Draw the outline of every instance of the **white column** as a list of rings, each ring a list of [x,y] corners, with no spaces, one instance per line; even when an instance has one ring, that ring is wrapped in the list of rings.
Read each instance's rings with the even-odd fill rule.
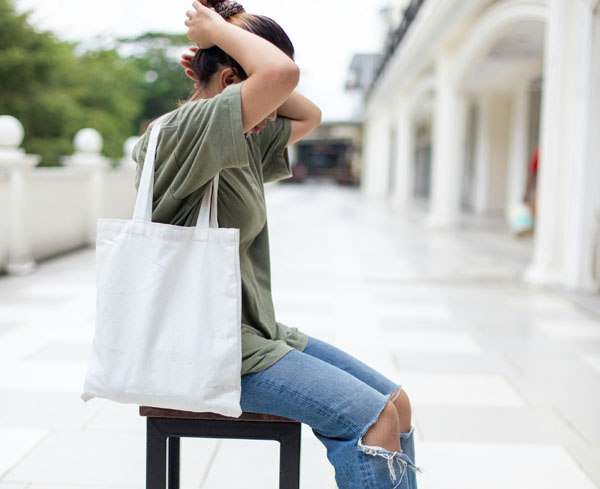
[[[600,239],[598,227],[600,223],[600,145],[598,141],[600,134],[600,12],[594,14],[591,2],[578,0],[572,7],[574,11],[574,23],[578,27],[574,32],[575,50],[579,58],[573,61],[572,67],[574,78],[571,82],[575,90],[572,103],[573,121],[571,128],[571,144],[573,155],[570,185],[570,196],[568,203],[565,239],[565,274],[563,283],[567,288],[583,290],[598,290],[598,278],[593,269],[597,264],[594,259]]]
[[[409,100],[403,97],[398,104],[395,117],[396,123],[396,161],[391,163],[396,165],[396,173],[395,171],[396,182],[394,186],[395,190],[392,202],[394,207],[401,209],[406,208],[411,202],[413,196],[414,182],[415,150],[415,128],[414,123],[411,117]]]
[[[568,88],[567,71],[569,51],[567,42],[569,14],[566,7],[573,0],[550,0],[548,25],[546,29],[544,77],[540,142],[540,163],[537,180],[536,222],[535,227],[533,260],[525,274],[525,279],[531,283],[550,284],[559,284],[562,274],[562,237],[566,200],[566,195],[563,183],[564,131],[564,120],[567,116],[565,97],[565,93]]]
[[[372,118],[365,118],[363,125],[363,149],[360,169],[361,173],[360,182],[362,191],[366,195],[371,195],[373,191],[372,186],[372,175],[374,172],[373,166],[376,165],[377,154],[376,137],[376,121],[374,117]]]
[[[443,47],[436,61],[436,96],[434,108],[434,123],[432,169],[432,184],[429,214],[426,221],[429,226],[445,228],[457,225],[460,217],[460,203],[461,185],[464,168],[467,104],[465,98],[458,92],[453,71],[453,57],[451,52]]]
[[[550,14],[546,37],[543,109],[540,160],[538,179],[537,213],[533,260],[524,277],[531,283],[558,284],[572,288],[588,288],[592,283],[591,272],[594,201],[598,186],[591,180],[597,160],[597,155],[588,153],[591,143],[590,138],[597,139],[597,134],[590,134],[590,118],[596,116],[589,111],[590,95],[595,88],[590,81],[593,66],[597,63],[593,51],[593,6],[591,0],[550,0]]]
[[[506,196],[507,209],[513,204],[521,202],[525,189],[529,159],[528,150],[529,104],[529,96],[528,85],[526,82],[516,90],[513,96],[512,113],[510,125],[508,168]]]
[[[370,197],[386,197],[389,183],[390,135],[390,116],[385,112],[380,112],[366,120],[365,133],[365,140],[366,146],[364,152],[361,178],[363,192]]]
[[[40,157],[36,155],[27,155],[19,147],[22,142],[24,134],[23,128],[18,120],[10,116],[0,116],[0,169],[8,170],[9,178],[9,202],[10,206],[8,232],[8,262],[5,270],[10,274],[19,275],[28,274],[35,270],[36,266],[33,256],[33,249],[29,227],[30,223],[28,205],[29,200],[28,189],[28,183],[31,170],[39,161]]]
[[[473,211],[477,214],[484,214],[487,210],[489,188],[489,172],[490,162],[492,155],[490,138],[492,130],[491,126],[493,117],[493,106],[490,96],[480,96],[477,101],[476,133],[474,165],[474,188]]]
[[[506,184],[509,132],[511,109],[510,100],[503,96],[495,95],[485,95],[480,97],[478,104],[477,119],[477,135],[475,153],[475,188],[474,211],[478,214],[500,213],[504,210],[506,197]]]

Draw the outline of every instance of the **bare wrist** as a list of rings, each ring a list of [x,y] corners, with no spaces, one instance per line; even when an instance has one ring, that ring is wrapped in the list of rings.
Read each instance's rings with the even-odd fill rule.
[[[220,20],[216,21],[211,27],[209,33],[209,37],[213,43],[222,49],[222,45],[223,41],[228,35],[228,30],[237,27],[229,23],[220,16]]]

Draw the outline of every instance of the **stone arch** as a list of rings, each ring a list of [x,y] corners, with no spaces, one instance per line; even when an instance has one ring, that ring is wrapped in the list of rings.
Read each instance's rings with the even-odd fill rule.
[[[539,21],[546,24],[548,19],[548,6],[545,0],[510,0],[495,5],[490,8],[477,20],[471,31],[466,34],[465,39],[456,55],[454,67],[455,81],[457,88],[463,86],[472,68],[476,66],[485,58],[496,43],[511,31],[516,24],[527,21]]]

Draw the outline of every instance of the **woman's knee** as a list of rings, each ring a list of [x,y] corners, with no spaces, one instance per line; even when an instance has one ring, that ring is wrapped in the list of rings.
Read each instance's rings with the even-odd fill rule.
[[[411,408],[410,401],[405,391],[401,389],[396,390],[390,398],[394,405],[396,409],[399,423],[400,427],[400,432],[406,432],[410,430],[411,426]]]
[[[388,401],[375,423],[369,428],[364,437],[365,444],[373,446],[379,446],[391,451],[401,451],[399,441],[400,426],[397,409],[393,403]]]

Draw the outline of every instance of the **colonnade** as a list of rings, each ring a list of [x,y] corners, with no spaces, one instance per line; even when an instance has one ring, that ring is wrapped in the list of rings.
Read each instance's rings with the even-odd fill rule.
[[[469,2],[470,8],[455,0],[429,0],[429,4],[407,37],[406,46],[400,46],[366,103],[364,170],[364,192],[373,197],[387,197],[392,205],[401,208],[410,205],[413,198],[415,158],[415,112],[425,98],[434,98],[428,116],[432,127],[431,190],[427,220],[428,225],[441,229],[459,226],[465,209],[461,197],[470,184],[470,212],[484,215],[506,213],[509,207],[522,199],[532,138],[532,116],[539,116],[540,163],[537,186],[537,211],[531,263],[523,277],[530,282],[583,290],[598,290],[597,263],[600,207],[600,0],[503,0],[483,8],[488,2],[479,1]],[[473,89],[473,79],[486,76],[477,70],[504,38],[512,42],[506,49],[515,56],[515,64],[507,63],[487,82],[486,89]],[[543,26],[539,55],[519,60],[518,36],[509,37],[518,25],[536,32]],[[428,60],[420,61],[419,69],[407,74],[406,62],[421,45],[431,53]],[[541,111],[531,105],[530,86],[541,79]],[[443,8],[454,9],[453,22],[444,24]],[[393,185],[387,180],[391,174],[394,178]]]

